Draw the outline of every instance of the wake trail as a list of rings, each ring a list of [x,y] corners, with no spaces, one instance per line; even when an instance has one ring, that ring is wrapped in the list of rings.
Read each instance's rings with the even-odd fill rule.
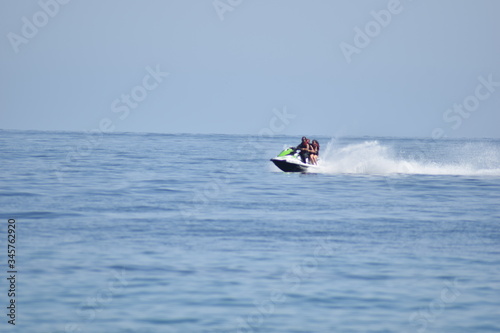
[[[416,174],[439,175],[483,175],[500,176],[500,148],[482,145],[466,144],[459,154],[448,148],[446,158],[439,152],[429,152],[417,154],[417,152],[407,151],[403,154],[396,154],[390,146],[380,144],[378,141],[370,141],[342,146],[336,145],[335,140],[331,140],[327,145],[321,157],[319,172],[331,174]],[[419,155],[419,158],[411,157]]]

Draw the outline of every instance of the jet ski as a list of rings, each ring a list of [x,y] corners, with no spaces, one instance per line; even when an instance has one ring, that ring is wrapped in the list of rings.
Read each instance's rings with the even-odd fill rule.
[[[289,147],[281,152],[278,156],[271,159],[272,162],[281,170],[285,172],[308,172],[312,171],[318,167],[315,165],[304,163],[301,159],[297,150],[293,147]]]

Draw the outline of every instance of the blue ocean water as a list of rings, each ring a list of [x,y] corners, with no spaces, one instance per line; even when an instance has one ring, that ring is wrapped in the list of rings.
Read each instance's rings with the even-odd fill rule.
[[[0,217],[1,273],[0,307],[7,313],[7,219],[16,219],[17,318],[15,327],[7,323],[6,313],[1,315],[0,331],[37,332],[437,332],[500,332],[500,140],[478,139],[436,140],[404,138],[318,138],[321,144],[320,171],[313,174],[289,174],[281,172],[268,161],[285,146],[298,144],[301,138],[285,136],[268,137],[224,135],[110,134],[0,130]]]

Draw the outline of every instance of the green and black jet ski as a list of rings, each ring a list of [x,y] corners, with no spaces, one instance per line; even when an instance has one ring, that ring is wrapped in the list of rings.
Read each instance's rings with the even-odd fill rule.
[[[299,154],[299,150],[293,147],[289,147],[281,152],[278,156],[271,159],[272,162],[281,170],[285,172],[310,172],[318,167],[315,165],[309,164],[302,161]]]

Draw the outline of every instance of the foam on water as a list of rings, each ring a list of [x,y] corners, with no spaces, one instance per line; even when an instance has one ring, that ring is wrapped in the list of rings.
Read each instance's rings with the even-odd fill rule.
[[[416,156],[395,153],[393,148],[375,141],[370,141],[342,146],[336,144],[332,139],[327,145],[321,157],[320,172],[325,173],[370,174],[418,174],[441,175],[487,175],[500,176],[500,152],[495,147],[480,145],[469,144],[460,148],[459,151],[447,151],[445,156],[434,156],[430,154],[422,153]]]

